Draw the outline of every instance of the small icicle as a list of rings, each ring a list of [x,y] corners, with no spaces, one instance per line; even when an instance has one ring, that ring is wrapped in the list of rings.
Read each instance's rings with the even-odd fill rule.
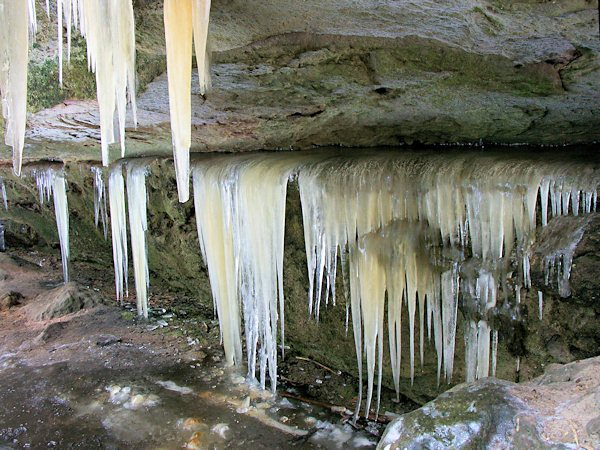
[[[0,252],[6,252],[5,237],[6,221],[0,220]]]
[[[108,183],[109,189],[109,200],[111,221],[112,241],[116,296],[118,301],[123,304],[124,296],[128,296],[128,256],[127,233],[127,216],[125,202],[125,187],[121,164],[118,164],[110,170]]]
[[[4,180],[2,178],[1,186],[1,190],[3,202],[5,210],[8,210],[7,196],[5,184]]]
[[[543,318],[543,294],[542,292],[538,290],[538,297],[539,315],[539,320],[542,320]]]
[[[495,377],[496,375],[497,360],[498,344],[498,330],[493,330],[492,333],[492,351],[491,358],[492,376]]]
[[[108,220],[107,216],[106,199],[106,190],[104,181],[102,177],[102,169],[97,167],[92,167],[91,170],[94,175],[94,192],[95,190],[94,202],[95,224],[98,228],[99,219],[101,218],[103,227],[104,237],[107,241],[107,224]]]

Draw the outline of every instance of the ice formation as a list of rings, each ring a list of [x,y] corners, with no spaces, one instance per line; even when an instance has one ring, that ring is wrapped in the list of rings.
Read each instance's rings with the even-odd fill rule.
[[[39,193],[40,203],[43,205],[45,201],[50,201],[50,196],[53,196],[55,215],[61,251],[62,260],[63,276],[65,284],[69,281],[69,271],[68,267],[69,257],[69,222],[67,196],[66,194],[67,184],[64,174],[62,170],[58,171],[51,167],[39,169],[33,169],[32,173],[35,178]]]
[[[94,200],[95,224],[98,228],[99,219],[101,218],[103,227],[104,238],[107,239],[107,225],[108,221],[106,203],[106,191],[102,169],[98,167],[92,167],[91,170],[94,175],[94,189],[95,193]]]
[[[134,276],[136,288],[136,295],[138,315],[148,318],[148,299],[149,277],[147,254],[146,232],[147,230],[147,195],[145,181],[147,169],[144,162],[133,161],[129,161],[126,166],[127,170],[127,193],[129,220]]]
[[[405,301],[408,308],[410,372],[414,377],[415,323],[418,308],[420,352],[422,359],[425,329],[433,335],[438,357],[438,375],[443,365],[446,380],[452,377],[459,291],[462,299],[462,311],[467,323],[465,333],[468,380],[484,377],[494,371],[498,337],[490,322],[490,314],[495,307],[500,286],[508,281],[516,286],[530,287],[531,245],[535,236],[537,198],[541,197],[542,223],[548,223],[548,202],[552,207],[553,216],[567,214],[570,203],[573,213],[594,210],[599,174],[589,167],[555,162],[542,163],[510,158],[500,160],[467,154],[458,156],[377,153],[358,157],[321,158],[300,168],[298,177],[303,213],[310,288],[309,309],[318,313],[322,297],[335,296],[335,276],[338,254],[343,265],[348,251],[352,317],[359,370],[362,366],[363,350],[367,361],[367,413],[373,392],[375,362],[379,365],[379,380],[381,376],[385,293],[388,299],[388,329],[393,377],[397,389],[400,364],[400,332],[402,305]],[[514,268],[513,256],[520,263]]]
[[[122,304],[124,296],[128,296],[128,257],[127,224],[125,197],[125,187],[122,166],[120,162],[110,169],[108,182],[112,239],[113,257],[115,275],[116,299]]]
[[[281,340],[283,349],[283,251],[286,191],[288,178],[294,166],[294,158],[286,157],[274,159],[263,154],[236,158],[221,157],[200,159],[193,165],[193,180],[195,205],[200,245],[208,267],[212,290],[219,318],[227,362],[231,364],[241,362],[240,320],[239,311],[241,306],[243,312],[248,360],[248,377],[255,380],[257,361],[259,368],[259,380],[261,387],[265,388],[267,372],[270,378],[270,386],[274,390],[276,386],[277,342],[277,327],[278,315],[281,325]]]
[[[164,0],[164,17],[169,97],[173,150],[179,198],[180,202],[186,202],[189,198],[189,151],[191,143],[191,81],[192,59],[192,33],[194,38],[201,93],[205,92],[210,82],[206,47],[210,6],[210,0]]]
[[[2,115],[6,120],[5,143],[13,149],[13,169],[16,176],[20,175],[26,123],[27,74],[28,60],[29,28],[35,21],[35,4],[30,1],[0,0],[0,92],[2,96]]]
[[[135,94],[135,26],[132,0],[111,0],[107,1],[87,0],[57,0],[59,64],[59,78],[62,86],[63,44],[63,18],[67,32],[68,59],[70,55],[71,33],[72,26],[76,26],[87,41],[88,68],[96,74],[97,95],[100,114],[102,161],[106,167],[109,162],[109,144],[117,141],[113,122],[116,115],[119,125],[118,134],[121,147],[121,155],[124,156],[125,146],[125,131],[127,98],[131,102],[133,122],[137,124]]]
[[[0,188],[1,190],[3,203],[5,210],[8,210],[8,206],[7,197],[6,188],[5,184],[4,179],[1,179],[1,184]]]

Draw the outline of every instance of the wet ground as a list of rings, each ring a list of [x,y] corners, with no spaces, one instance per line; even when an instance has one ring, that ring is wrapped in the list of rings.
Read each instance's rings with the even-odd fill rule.
[[[277,395],[257,389],[245,382],[245,369],[224,368],[217,321],[212,319],[212,312],[188,299],[156,292],[151,302],[153,317],[148,321],[138,321],[133,304],[117,305],[112,296],[111,274],[81,263],[71,268],[78,288],[108,304],[43,321],[33,320],[33,314],[60,283],[62,274],[59,257],[21,251],[0,254],[0,294],[19,291],[24,297],[16,299],[19,304],[10,306],[5,300],[0,311],[0,448],[94,447],[111,448],[316,448],[373,447],[383,429],[383,423],[362,420],[352,425],[349,398],[356,389],[350,376],[332,370],[317,362],[288,354],[281,368],[281,384]]]

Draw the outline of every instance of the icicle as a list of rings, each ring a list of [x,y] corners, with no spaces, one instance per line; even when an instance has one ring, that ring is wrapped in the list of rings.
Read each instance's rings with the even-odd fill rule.
[[[67,31],[68,58],[70,58],[71,27],[78,24],[81,34],[85,36],[87,44],[88,68],[96,74],[97,95],[100,114],[102,160],[104,167],[109,164],[109,144],[115,142],[114,117],[118,118],[121,155],[124,156],[125,142],[126,105],[128,96],[132,106],[133,125],[137,124],[135,93],[135,27],[132,0],[110,0],[100,2],[96,0],[57,0],[59,64],[59,81],[62,86],[63,45],[62,26],[64,15]]]
[[[6,119],[5,138],[5,144],[13,148],[13,171],[18,177],[21,173],[21,165],[26,123],[27,74],[29,35],[28,30],[30,18],[35,18],[35,9],[29,10],[29,3],[22,0],[0,0],[0,92],[2,96],[2,115]]]
[[[136,289],[136,295],[138,315],[148,319],[148,299],[149,277],[147,255],[146,233],[147,229],[147,197],[145,181],[147,168],[143,163],[133,162],[127,163],[127,193],[130,233],[134,274]]]
[[[209,20],[211,0],[192,0],[193,29],[196,57],[198,70],[200,89],[201,94],[205,94],[210,87],[210,63],[207,42]]]
[[[229,197],[222,197],[222,185],[213,181],[220,175],[218,167],[209,167],[196,168],[193,173],[194,203],[199,241],[204,261],[208,267],[208,271],[214,304],[218,315],[222,339],[225,351],[227,365],[239,365],[242,361],[242,351],[240,331],[240,308],[236,288],[236,280],[231,213],[227,208]]]
[[[287,181],[296,159],[284,156],[275,161],[266,157],[241,155],[237,157],[205,159],[198,161],[194,167],[194,184],[197,220],[202,251],[209,270],[214,297],[218,310],[228,362],[237,363],[241,358],[239,339],[239,319],[236,312],[240,302],[243,308],[248,359],[248,374],[250,379],[256,378],[256,363],[259,363],[259,380],[261,387],[265,388],[267,371],[272,389],[276,389],[277,325],[278,315],[283,326],[283,251]],[[284,330],[282,325],[282,349]]]
[[[542,320],[543,318],[543,293],[540,291],[538,291],[538,298],[539,316],[539,320]]]
[[[493,330],[492,333],[492,376],[495,377],[496,375],[497,362],[498,342],[498,330]]]
[[[95,193],[94,200],[95,224],[97,229],[100,217],[102,221],[105,241],[107,238],[107,224],[108,220],[107,216],[106,199],[106,191],[104,182],[102,176],[102,169],[97,167],[92,167],[91,170],[94,175],[94,189]]]
[[[3,221],[0,221],[0,252],[6,252],[5,237],[6,221],[1,220]]]
[[[56,220],[61,250],[63,273],[64,283],[69,282],[69,272],[68,268],[69,258],[69,222],[67,198],[66,192],[67,182],[62,172],[58,172],[53,178],[53,186],[54,204]]]
[[[170,114],[175,168],[179,198],[179,202],[186,202],[189,198],[189,151],[191,143],[191,88],[192,46],[192,7],[191,0],[165,0],[164,9],[165,41],[166,45]]]
[[[1,185],[1,190],[3,202],[5,210],[8,210],[7,196],[5,184],[4,180],[2,178]]]
[[[115,274],[116,299],[122,304],[124,296],[128,296],[128,257],[127,234],[127,219],[125,203],[125,188],[121,163],[110,169],[108,184],[109,188],[109,198],[112,238],[113,258]]]
[[[56,222],[61,252],[64,283],[69,282],[69,272],[68,268],[69,256],[69,227],[68,206],[66,193],[67,183],[63,173],[55,171],[52,167],[44,169],[33,169],[32,173],[36,180],[40,199],[40,204],[50,200],[50,196],[53,195]]]

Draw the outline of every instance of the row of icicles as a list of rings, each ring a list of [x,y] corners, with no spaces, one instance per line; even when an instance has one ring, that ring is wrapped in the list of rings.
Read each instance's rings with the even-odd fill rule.
[[[369,411],[374,387],[374,372],[378,365],[378,403],[381,388],[385,305],[387,297],[387,330],[394,385],[399,392],[401,351],[401,321],[404,306],[408,313],[410,372],[412,380],[415,372],[415,323],[418,319],[421,366],[426,332],[436,349],[438,377],[450,381],[453,371],[458,304],[465,319],[466,375],[467,381],[495,374],[498,332],[492,317],[499,299],[516,311],[523,290],[531,288],[530,265],[536,230],[536,212],[539,208],[543,227],[550,216],[595,212],[600,171],[580,163],[497,158],[471,154],[447,156],[373,152],[356,158],[323,153],[315,154],[290,153],[208,156],[199,157],[192,166],[196,220],[201,251],[206,264],[228,364],[242,364],[242,322],[245,329],[249,379],[256,379],[264,389],[268,379],[273,390],[277,381],[277,347],[284,348],[283,258],[286,194],[289,179],[299,183],[309,280],[309,311],[318,318],[321,303],[336,302],[336,273],[342,273],[347,312],[351,314],[362,391],[363,351],[367,369],[367,398],[365,411]],[[127,296],[128,260],[127,221],[129,225],[138,313],[148,318],[147,199],[145,180],[152,160],[117,160],[108,172],[108,195],[117,299]],[[68,219],[64,175],[52,168],[35,172],[42,202],[53,192],[66,280],[68,255]],[[581,234],[566,246],[544,253],[542,264],[547,277],[555,263],[566,269],[557,273],[557,285],[567,283],[573,252]],[[103,223],[105,237],[108,224],[105,178],[100,168],[93,168],[95,183],[95,221]]]
[[[135,23],[132,0],[56,0],[59,73],[59,82],[62,87],[63,45],[63,19],[67,32],[67,61],[70,56],[72,27],[76,29],[85,37],[87,44],[88,68],[96,74],[97,95],[100,117],[102,163],[109,166],[109,144],[120,141],[121,157],[125,155],[126,106],[130,101],[133,125],[137,125],[136,103],[135,42]],[[164,0],[164,21],[172,137],[177,180],[180,202],[189,200],[189,151],[191,143],[191,100],[192,34],[194,40],[201,91],[203,95],[210,83],[207,53],[207,40],[210,6],[210,0]],[[29,35],[35,35],[37,26],[35,0],[0,0],[0,91],[2,95],[2,113],[6,120],[5,143],[13,148],[13,171],[20,176],[25,136]],[[50,1],[46,0],[46,13],[50,16]],[[115,117],[118,124],[118,134],[114,128]]]

